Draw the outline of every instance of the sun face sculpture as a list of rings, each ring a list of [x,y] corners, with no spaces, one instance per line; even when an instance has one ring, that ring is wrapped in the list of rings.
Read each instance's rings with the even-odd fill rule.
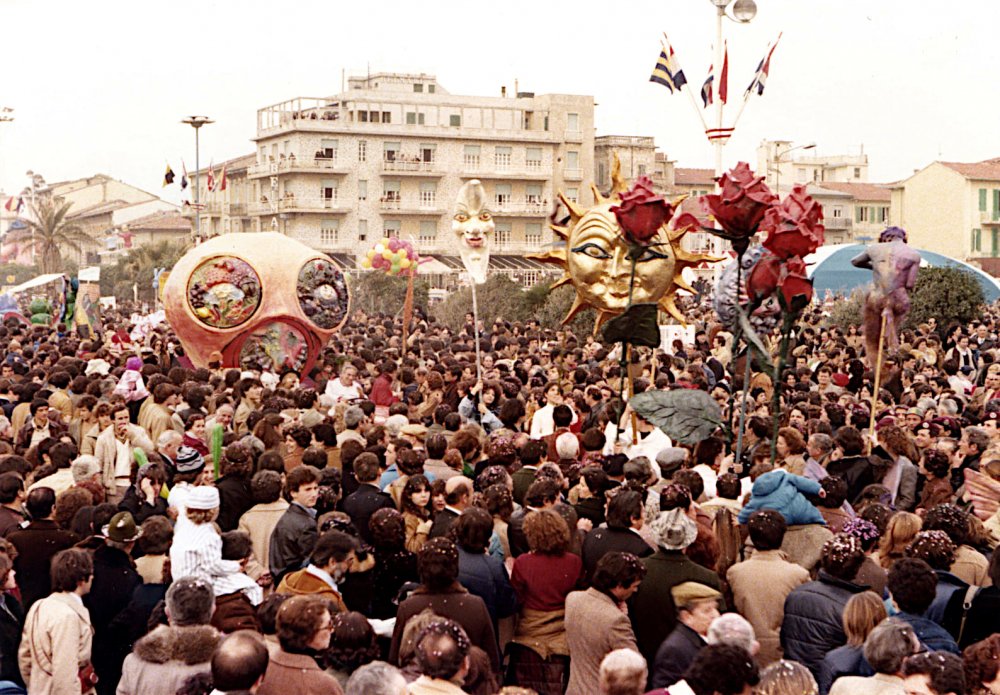
[[[562,323],[568,323],[578,312],[592,306],[597,312],[594,333],[609,319],[624,312],[628,306],[631,269],[630,246],[623,235],[612,208],[620,202],[621,196],[628,188],[620,173],[620,166],[616,156],[612,170],[612,189],[610,197],[605,198],[595,186],[591,186],[596,202],[593,207],[585,208],[569,200],[560,192],[559,197],[570,213],[570,220],[566,226],[553,224],[549,226],[565,243],[561,247],[528,257],[558,266],[565,274],[552,285],[552,289],[571,283],[576,291],[575,301]],[[711,255],[691,253],[681,248],[681,241],[689,228],[673,230],[664,225],[637,259],[631,303],[654,303],[682,323],[687,323],[674,301],[677,289],[693,290],[682,276],[683,269],[705,261],[721,260]],[[673,202],[678,207],[683,197]]]

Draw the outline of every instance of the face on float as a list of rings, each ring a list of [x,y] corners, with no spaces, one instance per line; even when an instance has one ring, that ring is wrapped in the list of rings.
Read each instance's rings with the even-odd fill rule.
[[[603,310],[616,313],[623,311],[628,306],[631,263],[628,244],[622,236],[616,218],[610,210],[613,204],[607,203],[591,208],[571,230],[567,242],[569,251],[567,261],[569,275],[578,294],[590,305]],[[632,297],[633,303],[657,302],[674,283],[674,259],[672,250],[664,232],[660,231],[651,246],[642,249],[636,261],[634,287]]]
[[[464,184],[458,194],[452,218],[452,231],[456,238],[463,263],[475,282],[480,283],[485,282],[489,259],[489,251],[495,226],[492,212],[488,207],[484,188],[478,180],[471,180]]]

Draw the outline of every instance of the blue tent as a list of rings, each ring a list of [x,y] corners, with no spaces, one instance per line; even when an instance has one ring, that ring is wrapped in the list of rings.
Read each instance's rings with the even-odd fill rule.
[[[850,294],[854,289],[863,287],[871,283],[872,271],[856,268],[851,265],[851,260],[862,252],[866,246],[862,244],[841,244],[824,246],[805,259],[809,267],[809,275],[814,281],[817,297],[822,298],[827,290],[841,294]],[[930,251],[918,249],[922,259],[921,267],[957,267],[972,273],[981,285],[986,302],[991,303],[1000,298],[1000,284],[997,279],[978,268],[961,261]]]

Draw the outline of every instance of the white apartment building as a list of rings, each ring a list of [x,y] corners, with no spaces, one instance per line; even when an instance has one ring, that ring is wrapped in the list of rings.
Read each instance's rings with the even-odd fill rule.
[[[820,156],[814,156],[815,144],[795,146],[791,141],[779,140],[763,140],[757,148],[757,173],[766,177],[766,183],[773,189],[783,186],[811,183],[822,185],[827,182],[855,183],[868,181],[868,156],[862,151],[856,155],[847,154]]]
[[[246,170],[246,215],[250,218],[249,231],[276,230],[326,252],[348,266],[382,237],[413,239],[422,255],[433,255],[448,267],[460,267],[451,227],[451,210],[460,185],[473,178],[482,180],[496,220],[495,265],[525,283],[536,282],[548,267],[521,257],[554,242],[547,218],[554,211],[559,191],[587,206],[593,202],[589,187],[594,170],[594,101],[592,96],[503,92],[496,97],[450,95],[431,74],[380,73],[349,78],[347,91],[328,98],[298,97],[258,110],[255,161]],[[221,219],[209,221],[209,230],[224,231],[228,225],[212,194],[205,191],[202,177],[203,226],[217,208]]]

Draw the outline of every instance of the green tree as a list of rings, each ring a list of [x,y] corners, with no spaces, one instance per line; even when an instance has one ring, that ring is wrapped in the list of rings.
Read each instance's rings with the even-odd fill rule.
[[[12,263],[0,265],[0,285],[9,286],[17,285],[27,281],[39,275],[39,271],[37,267],[33,265],[24,265]]]
[[[981,285],[972,273],[956,267],[921,267],[918,272],[917,282],[911,296],[911,309],[905,327],[912,328],[932,317],[936,318],[939,325],[946,325],[953,322],[966,323],[982,315],[984,295]]]
[[[62,254],[66,249],[81,254],[82,245],[94,241],[76,224],[66,219],[72,204],[59,199],[44,196],[33,203],[29,203],[31,214],[24,221],[27,227],[10,232],[4,240],[9,244],[23,245],[32,249],[38,260],[39,271],[43,274],[66,272],[66,267]]]
[[[165,240],[156,243],[138,246],[130,250],[124,255],[118,258],[115,264],[103,270],[101,280],[102,294],[110,294],[131,299],[133,283],[137,285],[140,300],[150,301],[156,298],[152,284],[156,268],[172,268],[186,251],[186,246],[180,243]]]
[[[348,275],[348,283],[351,299],[351,311],[359,310],[369,315],[380,314],[395,315],[402,310],[406,295],[407,279],[404,275],[391,276],[381,271],[372,271],[368,272],[353,272]],[[425,312],[428,305],[429,283],[417,275],[414,282],[414,309],[419,308]]]
[[[488,327],[498,318],[508,321],[523,321],[532,316],[532,309],[538,306],[539,293],[526,290],[503,273],[489,276],[486,282],[476,287],[479,318]],[[473,311],[471,287],[466,286],[452,293],[442,302],[434,306],[432,312],[435,317],[453,330],[459,330],[465,323],[465,315]]]
[[[859,289],[855,289],[847,299],[836,301],[824,325],[831,326],[836,326],[844,330],[850,326],[856,326],[860,327],[862,322],[862,310],[865,292]]]

